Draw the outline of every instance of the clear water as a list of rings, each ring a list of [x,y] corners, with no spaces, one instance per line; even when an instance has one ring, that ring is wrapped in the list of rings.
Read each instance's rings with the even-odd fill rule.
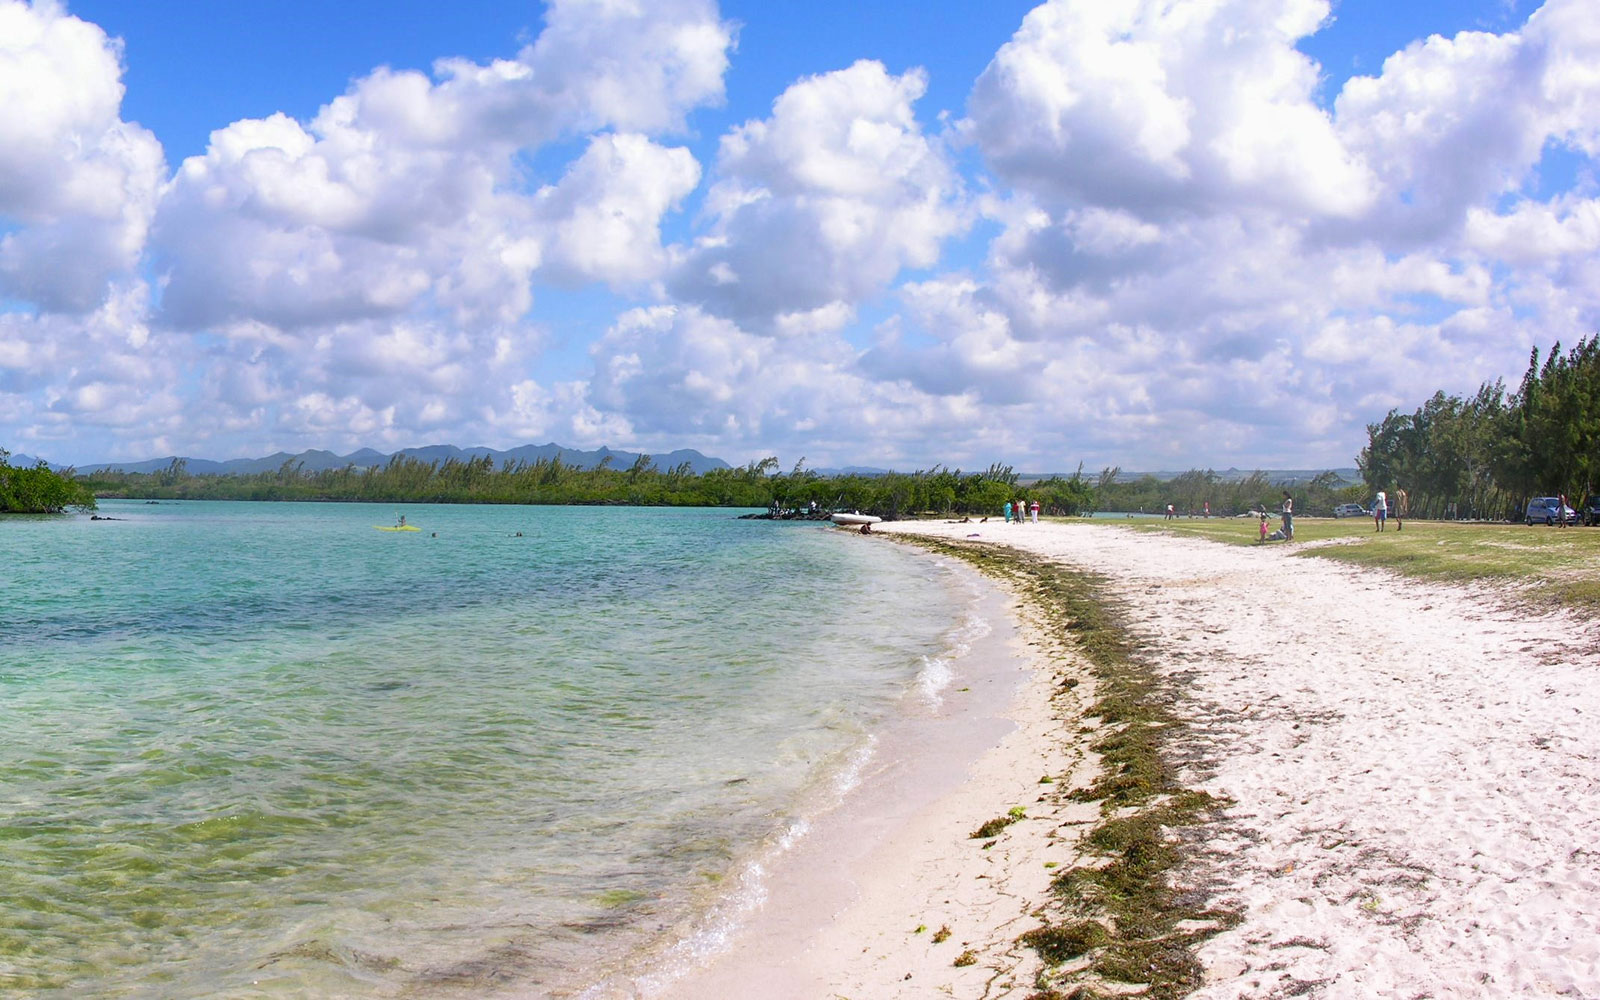
[[[97,523],[85,517],[0,520],[0,986],[4,997],[420,997],[568,995],[606,965],[730,891],[750,853],[784,834],[867,746],[873,726],[922,692],[960,627],[962,596],[927,562],[893,547],[815,525],[736,520],[731,510],[405,506],[419,533],[377,532],[398,510],[376,505],[110,502]]]

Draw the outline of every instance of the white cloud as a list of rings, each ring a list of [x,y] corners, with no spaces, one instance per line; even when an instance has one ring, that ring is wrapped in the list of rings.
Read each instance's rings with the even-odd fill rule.
[[[670,285],[675,296],[756,330],[771,330],[776,317],[850,308],[888,285],[905,268],[929,267],[937,261],[944,241],[963,228],[962,185],[941,144],[923,133],[912,108],[927,86],[923,72],[916,70],[894,77],[878,62],[860,61],[847,69],[805,79],[791,86],[775,101],[771,118],[746,122],[722,138],[715,183],[706,200],[711,234],[684,253]]]
[[[0,401],[4,401],[2,425],[10,430],[13,441],[24,440],[34,443],[28,450],[54,457],[50,444],[85,439],[118,440],[125,449],[139,450],[185,428],[185,399],[180,386],[184,363],[181,343],[147,326],[144,314],[149,290],[137,282],[114,284],[99,307],[89,314],[0,312]]]
[[[1280,463],[1350,462],[1362,440],[1362,427],[1389,406],[1515,371],[1530,344],[1594,325],[1600,313],[1580,270],[1591,261],[1593,205],[1573,195],[1503,207],[1552,144],[1583,150],[1596,130],[1596,30],[1581,3],[1553,0],[1519,32],[1429,39],[1392,56],[1378,78],[1350,80],[1330,112],[1317,104],[1318,68],[1294,47],[1329,14],[1321,0],[1125,0],[1111,4],[1053,0],[1034,10],[976,83],[963,127],[1005,186],[984,200],[985,214],[1002,227],[980,277],[950,276],[907,288],[907,312],[862,362],[881,378],[899,371],[930,393],[974,392],[987,403],[1039,414],[1060,426],[1080,419],[1075,447],[1116,457],[1119,449],[1180,456],[1280,455]]]
[[[621,286],[649,281],[662,273],[667,262],[659,231],[661,219],[699,184],[700,168],[688,150],[664,148],[639,135],[606,135],[593,139],[584,155],[571,165],[559,184],[539,191],[534,214],[540,228],[548,233],[547,272],[574,281],[602,280]]]
[[[497,437],[511,431],[495,422],[517,412],[513,387],[524,383],[546,338],[531,316],[539,281],[645,288],[668,264],[659,233],[661,222],[699,182],[699,166],[687,150],[664,147],[637,131],[594,133],[559,177],[541,187],[527,165],[544,144],[605,128],[676,130],[694,106],[720,101],[731,33],[710,2],[637,3],[569,0],[550,5],[546,30],[514,59],[483,65],[441,61],[435,78],[381,69],[359,80],[305,124],[281,114],[235,122],[215,131],[204,155],[187,158],[164,190],[152,231],[152,260],[161,270],[153,322],[166,342],[190,353],[190,376],[203,384],[189,438],[200,445],[212,434],[254,442],[311,441],[325,446],[406,445],[425,435]]]
[[[31,5],[11,0],[0,0],[0,153],[0,233],[9,220],[14,230],[0,237],[0,295],[28,301],[49,312],[88,313],[105,300],[110,280],[131,273],[138,261],[165,168],[161,147],[148,131],[120,119],[122,96],[120,48],[97,27],[70,16],[53,1]]]
[[[164,199],[155,238],[168,268],[162,303],[164,320],[189,330],[253,320],[285,328],[435,314],[466,326],[513,323],[532,306],[532,283],[543,265],[554,280],[638,283],[652,279],[666,263],[658,232],[661,220],[698,182],[698,166],[686,150],[665,148],[636,133],[595,136],[558,184],[530,192],[518,155],[564,135],[596,128],[675,129],[692,106],[720,100],[731,34],[709,2],[631,3],[618,0],[565,0],[549,7],[546,30],[514,59],[484,65],[442,60],[437,83],[418,73],[380,70],[357,81],[305,126],[282,115],[234,123],[213,133],[206,155],[185,160]]]
[[[1341,146],[1330,117],[1313,103],[1318,81],[1316,65],[1293,46],[1328,17],[1327,0],[1121,0],[1109,3],[1051,0],[1030,13],[1013,39],[1002,48],[974,86],[967,130],[1003,181],[1026,190],[1052,210],[1086,203],[1150,218],[1186,211],[1208,211],[1262,204],[1321,215],[1345,216],[1360,212],[1372,198],[1370,174]]]
[[[1000,445],[1010,433],[1004,416],[979,405],[971,393],[933,394],[898,379],[876,379],[856,365],[859,353],[834,337],[781,338],[748,332],[730,321],[693,307],[659,306],[626,312],[591,351],[596,365],[585,401],[597,410],[625,419],[636,443],[647,448],[697,447],[744,457],[782,448],[790,462],[806,455],[823,462],[859,455],[863,442],[870,442],[872,460],[903,465],[965,460]]]
[[[482,64],[443,59],[430,74],[374,70],[304,123],[280,114],[226,125],[162,187],[161,152],[147,132],[122,122],[118,46],[53,4],[0,0],[0,296],[29,311],[0,313],[0,425],[35,443],[85,433],[130,452],[183,441],[191,453],[418,443],[543,440],[662,449],[693,446],[737,461],[775,451],[825,464],[1012,463],[1069,469],[1079,457],[1125,464],[1347,464],[1382,410],[1520,370],[1529,344],[1572,340],[1600,326],[1600,206],[1592,178],[1600,143],[1600,27],[1589,0],[1551,0],[1517,31],[1419,39],[1325,102],[1319,68],[1297,46],[1329,19],[1329,0],[1050,0],[1029,14],[973,86],[965,121],[932,134],[915,117],[930,71],[892,72],[873,60],[794,81],[762,116],[725,130],[704,186],[688,115],[720,101],[734,35],[710,0],[562,0],[549,6],[544,31],[512,57]],[[696,213],[692,238],[661,235],[676,211]],[[621,315],[585,345],[597,300]],[[594,367],[586,377],[561,369],[587,345]],[[1557,159],[1591,179],[1552,184]],[[538,308],[580,297],[579,319]]]

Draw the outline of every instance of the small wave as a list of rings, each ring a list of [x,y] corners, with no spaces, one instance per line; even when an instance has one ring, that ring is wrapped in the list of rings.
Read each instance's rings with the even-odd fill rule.
[[[878,740],[874,734],[867,734],[861,745],[851,751],[843,766],[834,777],[833,787],[834,797],[832,801],[823,804],[823,808],[833,808],[841,799],[858,785],[867,764],[874,755]]]
[[[970,652],[971,646],[992,632],[994,626],[977,610],[982,594],[975,581],[962,577],[957,577],[966,598],[966,609],[961,621],[944,636],[944,651],[941,655],[924,656],[916,680],[916,690],[926,704],[935,710],[942,705],[944,692],[955,678],[955,663]]]
[[[732,879],[733,888],[714,904],[686,935],[666,948],[655,971],[635,977],[631,995],[646,998],[660,995],[676,981],[728,949],[733,938],[746,920],[766,902],[768,867],[795,848],[812,831],[810,820],[804,816],[793,820],[771,838],[766,849],[745,864]],[[860,783],[879,741],[869,733],[859,746],[850,751],[840,768],[832,774],[825,791],[807,812],[810,816],[836,808]],[[583,992],[578,1000],[602,1000],[613,996],[621,984],[609,979]]]
[[[954,675],[950,659],[943,657],[931,657],[923,656],[922,666],[917,675],[917,688],[920,695],[931,707],[938,708],[942,703],[942,693],[949,685]]]

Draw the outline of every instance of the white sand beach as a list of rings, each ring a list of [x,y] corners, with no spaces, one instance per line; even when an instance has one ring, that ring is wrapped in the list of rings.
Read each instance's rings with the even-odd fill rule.
[[[881,529],[1004,543],[1103,574],[1162,671],[1176,680],[1188,733],[1177,748],[1186,784],[1232,801],[1186,881],[1215,885],[1216,902],[1239,909],[1244,921],[1201,946],[1205,998],[1600,997],[1600,629],[1572,614],[1528,614],[1511,588],[1488,591],[1432,585],[1294,555],[1295,546],[1239,548],[1082,522],[1024,525],[899,522]],[[1001,637],[1027,678],[1008,712],[1015,724],[984,746],[933,747],[941,777],[932,787],[908,764],[868,777],[855,797],[772,871],[767,902],[732,931],[725,948],[660,994],[669,997],[1026,997],[1038,961],[1012,942],[1050,901],[1049,876],[1075,859],[1074,840],[1095,810],[1037,802],[1042,773],[1088,780],[1081,708],[1091,695],[1085,686],[1051,699],[1060,676],[1086,676],[1020,610],[1015,633]],[[1029,813],[986,851],[967,836],[979,822],[1020,803]],[[992,648],[973,669],[1007,685]],[[969,948],[975,963],[958,969],[952,961]],[[932,934],[945,924],[951,938],[936,945]]]

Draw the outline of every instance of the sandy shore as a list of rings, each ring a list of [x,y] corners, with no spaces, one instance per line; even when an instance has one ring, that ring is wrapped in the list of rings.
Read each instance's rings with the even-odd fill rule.
[[[919,533],[1000,542],[1102,573],[1181,694],[1183,782],[1233,802],[1209,833],[1194,878],[1208,881],[1244,921],[1201,947],[1205,997],[1600,997],[1600,630],[1570,614],[1524,614],[1514,593],[1441,587],[1294,556],[1294,547],[1238,548],[1078,522],[1018,526],[909,522],[883,526],[885,533]],[[1084,671],[1031,626],[1025,608],[1018,617],[970,669],[1008,684],[992,657],[1012,656],[1024,677],[988,746],[938,747],[940,780],[908,798],[905,789],[929,779],[911,766],[868,778],[864,796],[821,827],[773,873],[768,903],[732,934],[725,951],[663,994],[668,997],[1026,997],[1037,961],[1012,943],[1049,901],[1049,874],[1076,859],[1074,840],[1094,810],[1040,801],[1040,774],[1066,775],[1081,785],[1090,766],[1079,729],[1084,688],[1052,698],[1059,677]],[[986,852],[967,836],[977,823],[1019,803],[1029,814]],[[961,969],[950,964],[966,948],[977,961]],[[931,935],[944,924],[952,937],[936,945]]]
[[[981,590],[979,613],[993,628],[952,664],[954,674],[935,708],[911,716],[881,735],[868,770],[836,809],[813,820],[811,830],[764,872],[766,903],[731,927],[728,937],[690,969],[639,983],[636,996],[674,1000],[749,997],[777,1000],[1022,996],[1030,991],[1038,958],[1014,943],[1017,936],[1040,923],[1030,914],[1047,895],[1051,872],[1076,858],[1072,838],[1062,831],[1093,820],[1095,808],[1077,804],[1067,807],[1038,801],[1052,786],[1039,784],[1045,774],[1089,781],[1093,771],[1075,741],[1060,739],[1064,728],[1077,726],[1087,688],[1059,689],[1061,677],[1088,675],[1055,653],[1014,599],[965,566],[951,564]],[[1018,805],[1028,814],[988,850],[970,835],[978,826]],[[969,950],[974,961],[957,967],[955,960]]]

